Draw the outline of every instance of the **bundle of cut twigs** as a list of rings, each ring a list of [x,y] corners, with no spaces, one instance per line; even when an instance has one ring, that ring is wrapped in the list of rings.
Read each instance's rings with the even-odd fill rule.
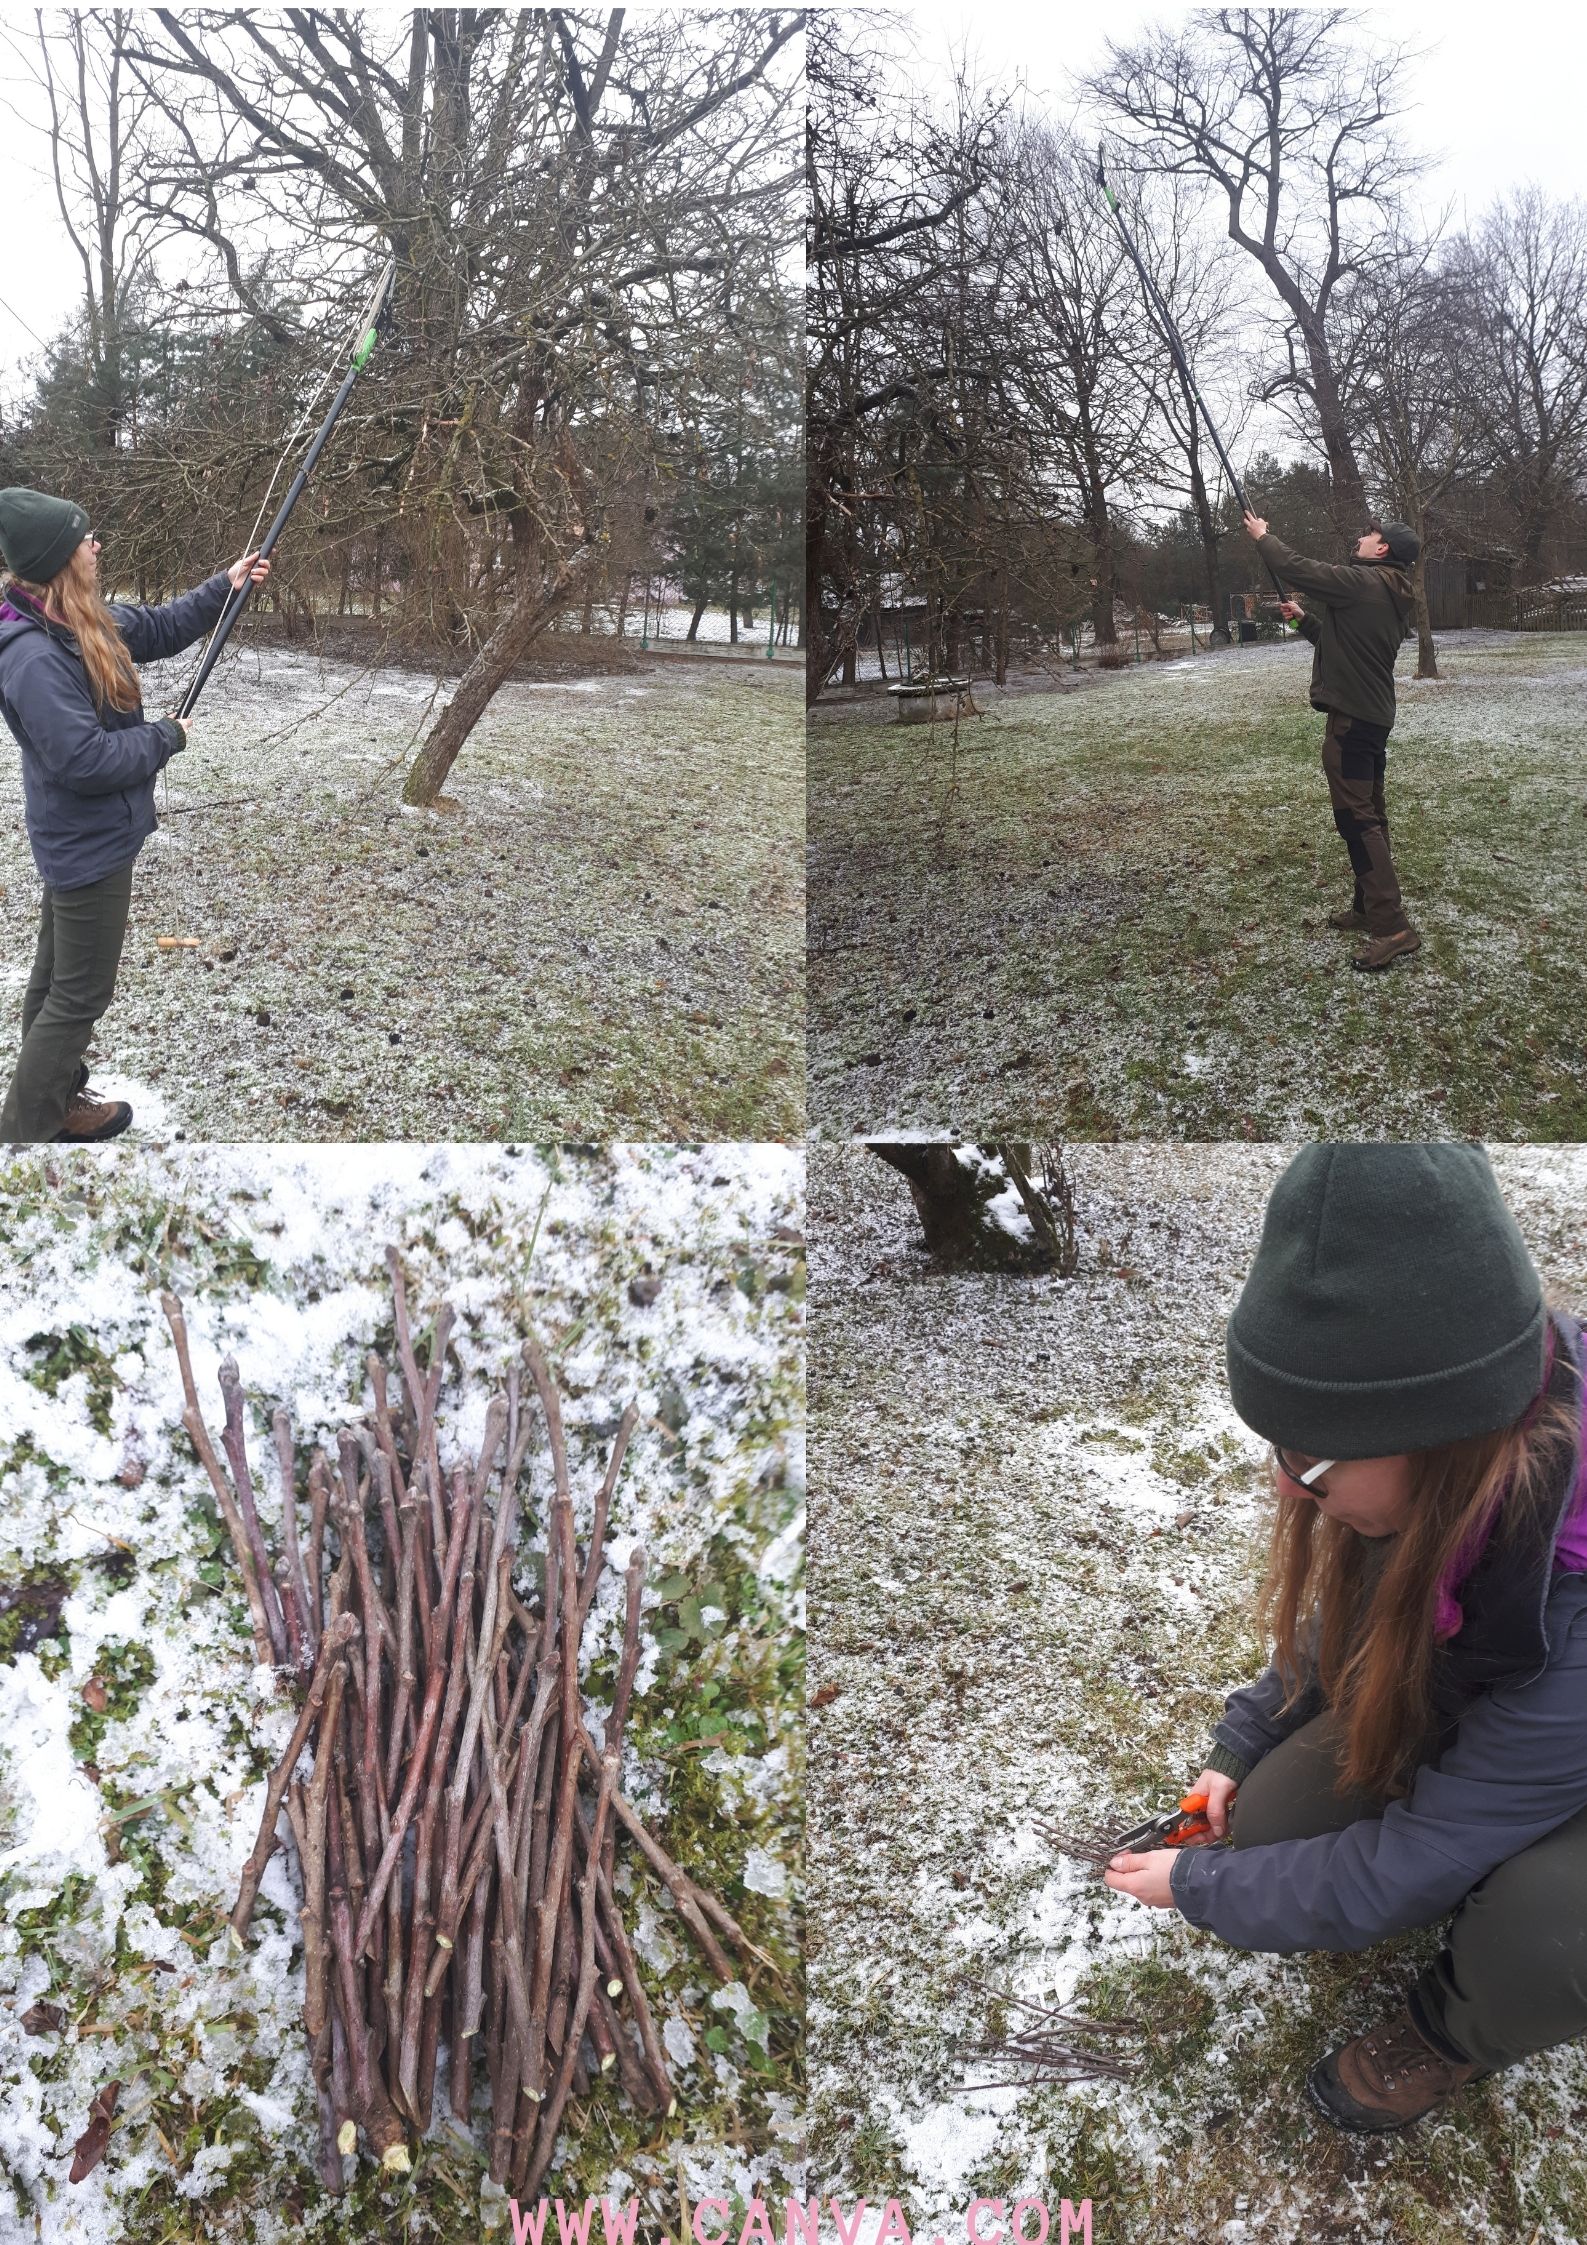
[[[724,1906],[671,1860],[617,1785],[623,1735],[639,1657],[643,1553],[629,1561],[624,1646],[601,1748],[586,1729],[577,1654],[600,1574],[610,1504],[636,1414],[627,1411],[617,1431],[580,1562],[557,1389],[537,1340],[522,1352],[545,1424],[555,1492],[544,1531],[543,1592],[526,1604],[515,1587],[519,1482],[533,1430],[516,1366],[490,1405],[478,1459],[442,1468],[435,1418],[453,1312],[440,1309],[421,1370],[399,1260],[390,1250],[399,1379],[371,1352],[369,1419],[342,1432],[335,1463],[316,1451],[306,1474],[307,1547],[298,1536],[296,1453],[288,1412],[272,1418],[283,1494],[279,1556],[268,1553],[247,1453],[243,1391],[234,1360],[221,1364],[223,1466],[197,1400],[181,1302],[161,1297],[179,1357],[187,1430],[213,1487],[247,1592],[258,1659],[286,1672],[302,1702],[293,1735],[267,1786],[263,1817],[230,1922],[241,1943],[286,1810],[285,1843],[296,1867],[305,1972],[304,2020],[318,2092],[321,2178],[335,2192],[360,2135],[388,2170],[409,2170],[411,2137],[429,2128],[439,2050],[448,2049],[450,2111],[470,2126],[477,2076],[489,2088],[489,2173],[521,2197],[533,2196],[550,2168],[565,2107],[614,2066],[629,2100],[644,2113],[670,2114],[677,2100],[612,1882],[619,1826],[658,1873],[711,1970],[724,1982],[735,1977],[718,1935],[754,1962],[769,1966]]]
[[[971,1981],[997,1997],[1000,2004],[1015,2007],[1029,2015],[1025,2024],[963,2051],[963,2058],[1008,2067],[1008,2072],[991,2079],[960,2084],[961,2093],[1000,2087],[1026,2087],[1106,2079],[1131,2080],[1141,2071],[1141,2058],[1128,2047],[1132,2038],[1143,2038],[1144,2031],[1138,2021],[1101,2019],[1036,2004],[1029,1999]]]
[[[1074,1831],[1038,1821],[1033,1823],[1033,1830],[1059,1853],[1086,1865],[1101,1875],[1118,1851],[1118,1842],[1099,1827],[1083,1831]]]

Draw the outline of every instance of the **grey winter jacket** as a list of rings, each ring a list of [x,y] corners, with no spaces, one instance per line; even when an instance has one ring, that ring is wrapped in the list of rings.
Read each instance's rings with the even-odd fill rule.
[[[1441,1714],[1456,1717],[1452,1742],[1436,1761],[1418,1769],[1410,1793],[1335,1833],[1245,1849],[1187,1848],[1177,1855],[1170,1874],[1173,1896],[1184,1917],[1237,1947],[1283,1953],[1312,1949],[1353,1951],[1450,1913],[1486,1874],[1587,1806],[1587,1575],[1554,1565],[1554,1544],[1577,1493],[1583,1463],[1579,1449],[1564,1472],[1559,1508],[1545,1542],[1527,1554],[1490,1547],[1460,1592],[1466,1622],[1447,1648]],[[1233,1694],[1213,1735],[1225,1758],[1249,1767],[1324,1708],[1315,1682],[1285,1711],[1283,1683],[1272,1667],[1252,1685]],[[1580,1398],[1583,1336],[1575,1321],[1558,1317],[1553,1392]]]
[[[93,883],[130,862],[156,824],[154,777],[183,745],[180,726],[168,718],[147,722],[140,705],[131,711],[98,710],[72,633],[11,599],[0,619],[0,711],[21,749],[25,816],[35,863],[46,885],[66,890]],[[171,657],[203,636],[218,619],[231,586],[222,572],[161,607],[114,603],[109,607],[135,664]]]

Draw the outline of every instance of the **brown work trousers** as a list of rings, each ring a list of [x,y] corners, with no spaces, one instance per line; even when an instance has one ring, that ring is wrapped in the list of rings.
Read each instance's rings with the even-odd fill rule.
[[[1336,827],[1347,847],[1355,883],[1355,908],[1365,915],[1369,932],[1376,937],[1397,934],[1409,926],[1390,849],[1384,790],[1386,749],[1372,744],[1355,720],[1342,712],[1328,713],[1322,755]]]

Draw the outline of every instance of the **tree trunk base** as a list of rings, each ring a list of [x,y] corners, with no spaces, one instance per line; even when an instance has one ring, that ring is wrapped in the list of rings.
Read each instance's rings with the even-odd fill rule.
[[[929,1252],[944,1266],[1028,1274],[1044,1272],[1072,1275],[1077,1266],[1073,1202],[1059,1149],[1043,1148],[1042,1183],[1032,1182],[1031,1147],[1011,1141],[980,1145],[931,1140],[869,1141],[869,1150],[906,1178]]]

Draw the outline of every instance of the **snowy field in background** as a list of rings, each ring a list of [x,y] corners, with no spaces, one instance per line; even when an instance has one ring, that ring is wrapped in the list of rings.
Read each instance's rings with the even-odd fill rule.
[[[1069,1147],[1082,1257],[1075,1280],[940,1276],[924,1254],[905,1182],[861,1150],[817,1148],[811,1156],[814,1437],[811,1552],[811,1831],[809,1963],[812,2159],[826,2189],[902,2200],[916,2235],[958,2237],[972,2196],[1045,2198],[1093,2196],[1096,2237],[1110,2245],[1184,2234],[1232,2245],[1576,2244],[1587,2186],[1587,2049],[1547,2054],[1466,2094],[1448,2116],[1398,2143],[1356,2143],[1313,2116],[1301,2080],[1316,2055],[1380,2016],[1428,1933],[1345,1958],[1244,1955],[1109,1890],[1038,1837],[1035,1823],[1116,1830],[1163,1805],[1197,1772],[1224,1695],[1265,1660],[1247,1619],[1268,1519],[1264,1449],[1231,1413],[1222,1373],[1222,1327],[1243,1279],[1286,1147]],[[994,2070],[968,2055],[1000,2012],[994,1991],[1149,2023],[1139,2083],[974,2091]],[[1587,1151],[1520,1148],[1494,1150],[1498,1178],[1556,1299],[1587,1308]]]
[[[1352,972],[1353,942],[1325,925],[1350,899],[1349,865],[1329,812],[1305,643],[1252,646],[1087,680],[1085,690],[1011,695],[953,726],[894,726],[887,711],[813,710],[810,738],[810,1108],[812,1129],[835,1138],[895,1126],[1199,1140],[1372,1132],[1556,1140],[1587,1138],[1587,955],[1579,938],[1587,876],[1587,635],[1469,632],[1440,639],[1441,679],[1418,683],[1402,655],[1386,789],[1396,857],[1422,952],[1383,975]]]
[[[253,1663],[246,1605],[201,1472],[179,1427],[180,1381],[156,1294],[169,1283],[185,1298],[200,1396],[218,1426],[218,1358],[234,1350],[248,1397],[267,1534],[278,1510],[266,1414],[285,1400],[301,1440],[326,1439],[365,1407],[364,1354],[391,1321],[384,1248],[400,1248],[418,1332],[444,1294],[459,1314],[440,1410],[441,1452],[478,1446],[487,1401],[532,1317],[560,1373],[581,1534],[616,1419],[631,1398],[643,1414],[615,1499],[608,1562],[582,1651],[586,1670],[621,1641],[621,1556],[639,1539],[649,1555],[646,1637],[624,1784],[665,1834],[676,1785],[703,1787],[740,1884],[723,1888],[758,1937],[793,1955],[802,1823],[802,1159],[781,1147],[532,1154],[499,1148],[237,1149],[15,1158],[0,1173],[8,1226],[0,1271],[0,1590],[43,1568],[65,1577],[58,1626],[39,1645],[0,1657],[0,2232],[3,2245],[182,2238],[270,2240],[356,2215],[321,2198],[312,2173],[317,2127],[301,2022],[301,1963],[283,1858],[273,1860],[248,1950],[237,1956],[223,1922],[257,1826],[265,1771],[284,1746],[292,1712]],[[655,2227],[674,2220],[679,2176],[695,2195],[788,2171],[801,2128],[786,2062],[766,2068],[766,1989],[712,1991],[668,1904],[637,1899],[631,1921],[681,2088],[678,2118],[620,2165]],[[507,2218],[470,2152],[447,2140],[442,2095],[409,2198],[364,2169],[359,2216],[382,2234],[408,2204],[467,2206],[470,2238]],[[754,1610],[703,1618],[704,1639],[658,1651],[655,1586],[676,1569],[696,1583],[737,1566]],[[97,1745],[97,1783],[70,1737],[94,1671],[124,1662],[139,1647],[149,1679]],[[692,1724],[708,1676],[730,1710],[742,1674],[764,1699],[743,1713],[759,1750],[644,1748]],[[105,2162],[75,2187],[65,2175],[95,2092],[121,2079],[119,2120]],[[598,2111],[582,2149],[569,2115],[557,2188],[606,2143]],[[20,2015],[46,1995],[69,2013],[64,2033],[27,2034]],[[528,1461],[526,1515],[538,1525],[549,1469],[541,1441]],[[144,1809],[109,1823],[105,1790]],[[653,1301],[635,1302],[631,1280],[660,1279]]]
[[[765,1138],[798,1134],[803,1116],[803,720],[797,681],[776,669],[643,662],[617,674],[508,683],[448,775],[442,809],[416,812],[400,804],[403,775],[451,689],[420,673],[374,670],[268,645],[251,648],[210,682],[189,747],[158,783],[162,825],[139,857],[119,988],[95,1038],[95,1081],[133,1100],[137,1135],[213,1139]],[[19,754],[0,732],[0,1052],[12,1050],[36,933],[39,889],[22,822]],[[178,663],[145,675],[146,708],[166,707],[188,669]],[[158,936],[196,937],[198,949],[160,951]]]

